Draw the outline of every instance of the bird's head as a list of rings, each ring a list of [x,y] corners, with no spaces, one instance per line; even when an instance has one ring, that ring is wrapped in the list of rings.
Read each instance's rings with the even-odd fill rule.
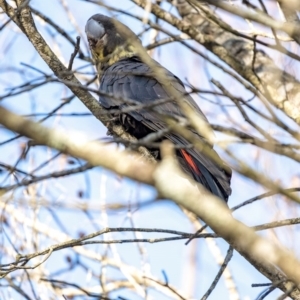
[[[111,65],[117,61],[123,58],[131,57],[137,54],[134,48],[134,43],[140,42],[136,35],[126,26],[118,21],[114,19],[100,14],[96,14],[91,17],[87,22],[85,30],[92,55],[95,62],[97,66],[103,69]]]

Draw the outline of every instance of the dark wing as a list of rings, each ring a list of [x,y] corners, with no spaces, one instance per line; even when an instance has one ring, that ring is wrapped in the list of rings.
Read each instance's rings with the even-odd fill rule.
[[[148,104],[160,99],[166,99],[170,98],[160,83],[151,76],[151,69],[137,58],[128,58],[117,62],[104,71],[100,80],[100,91],[111,94],[115,97],[100,96],[100,102],[106,109],[127,107],[131,105],[124,103],[123,99],[130,99],[138,102],[142,104]],[[218,166],[203,154],[193,149],[187,149],[188,154],[195,158],[197,166],[205,178],[204,182],[200,178],[199,181],[217,195],[227,198],[231,194],[230,183],[230,178],[227,176],[222,168]],[[128,112],[131,117],[140,122],[153,131],[158,131],[167,127],[166,123],[161,119],[157,113],[148,109],[142,109]],[[182,117],[184,116],[179,107],[173,100],[159,105],[156,108],[161,114]],[[187,93],[181,81],[170,72],[165,69],[169,84],[173,86],[179,93],[183,94]],[[179,144],[188,145],[189,143],[183,138],[173,133],[169,133],[164,136],[175,144]],[[183,99],[189,102],[204,120],[208,121],[195,102],[189,95],[184,95]],[[195,133],[198,139],[202,138]],[[183,154],[182,159],[187,160]],[[217,179],[217,185],[213,177]],[[220,192],[220,186],[224,193]],[[182,166],[186,165],[180,161]]]

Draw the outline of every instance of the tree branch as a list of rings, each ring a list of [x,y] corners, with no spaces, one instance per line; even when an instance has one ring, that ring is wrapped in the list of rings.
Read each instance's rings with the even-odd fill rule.
[[[220,27],[217,23],[212,21],[206,16],[205,12],[211,15],[215,14],[207,7],[195,1],[191,2],[201,8],[198,12],[188,1],[184,0],[178,0],[176,6],[182,18],[182,21],[155,4],[151,4],[151,12],[156,16],[170,24],[189,36],[217,56],[248,81],[265,97],[278,108],[282,110],[291,118],[300,125],[300,83],[292,76],[286,72],[278,68],[270,57],[263,51],[257,50],[255,54],[254,69],[253,62],[254,50],[253,43],[237,37],[237,36],[225,29]],[[144,9],[148,2],[145,0],[130,0]],[[221,20],[216,15],[215,19]],[[229,28],[231,26],[225,25]]]
[[[115,150],[96,142],[85,142],[78,135],[74,138],[68,134],[48,129],[41,125],[14,114],[0,107],[0,123],[9,129],[33,139],[40,144],[45,144],[58,150],[86,160],[92,165],[101,165],[122,175],[155,186],[160,196],[164,198],[171,199],[179,205],[194,213],[213,229],[216,233],[226,240],[231,246],[237,250],[260,270],[270,278],[288,279],[300,284],[300,263],[289,251],[270,242],[255,234],[254,230],[233,218],[230,211],[226,205],[216,197],[210,194],[202,185],[196,184],[180,171],[174,160],[172,151],[166,143],[162,149],[163,161],[157,165],[141,160],[135,160],[136,156]],[[289,287],[286,282],[279,287],[285,292]],[[292,292],[294,299],[299,299],[299,291]]]

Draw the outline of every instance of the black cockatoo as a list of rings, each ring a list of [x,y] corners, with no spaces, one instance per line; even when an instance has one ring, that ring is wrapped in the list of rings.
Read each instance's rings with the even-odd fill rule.
[[[170,96],[164,87],[155,76],[151,68],[143,62],[135,46],[140,42],[138,38],[128,27],[116,20],[100,14],[95,14],[87,22],[85,29],[91,52],[96,65],[99,76],[101,96],[99,100],[102,106],[118,113],[113,113],[112,122],[120,122],[129,133],[139,139],[143,138],[151,133],[161,131],[168,127],[164,119],[164,115],[180,118],[184,118],[183,112],[174,100],[165,102],[152,108],[145,108],[134,109],[135,103],[149,104],[161,99],[170,99]],[[222,163],[214,162],[204,154],[193,148],[185,147],[176,151],[178,160],[183,170],[215,195],[226,201],[231,193],[230,183],[231,173],[229,168]],[[182,99],[187,102],[199,115],[207,123],[206,118],[193,99],[187,93],[182,82],[168,70],[164,69],[167,82],[177,91]],[[176,145],[189,145],[188,141],[176,133],[166,132],[162,139],[167,139]],[[204,139],[196,131],[190,128],[197,139]],[[133,109],[125,113],[121,110],[131,106]],[[219,158],[215,151],[211,148],[212,153]],[[155,151],[160,159],[158,148]],[[126,34],[130,33],[128,38]],[[162,68],[159,64],[154,62]]]

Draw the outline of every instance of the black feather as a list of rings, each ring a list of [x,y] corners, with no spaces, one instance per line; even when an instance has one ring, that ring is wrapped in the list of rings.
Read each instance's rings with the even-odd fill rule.
[[[100,91],[106,93],[111,93],[115,97],[100,96],[100,101],[103,106],[108,109],[114,109],[129,106],[129,104],[124,104],[123,99],[129,99],[134,100],[142,104],[148,104],[160,99],[169,99],[170,97],[161,84],[151,76],[151,69],[137,57],[133,57],[120,60],[103,71],[100,81]],[[177,153],[179,161],[184,170],[191,175],[194,179],[202,184],[213,193],[227,201],[228,197],[231,193],[230,182],[231,175],[225,172],[224,168],[214,163],[204,154],[194,149],[186,149],[199,169],[201,174],[197,174],[187,163],[179,150]],[[159,115],[155,111],[145,108],[127,113],[127,118],[119,118],[130,133],[138,138],[141,138],[152,132],[158,131],[167,127],[167,125]],[[205,121],[207,120],[203,113],[192,98],[186,94],[185,88],[180,80],[170,72],[165,69],[168,81],[177,91],[183,95],[181,100],[188,101]],[[155,107],[160,113],[180,117],[185,117],[178,106],[175,101],[170,101]],[[165,138],[170,140],[175,144],[189,145],[189,143],[184,138],[172,133],[166,133]],[[196,138],[202,139],[195,131]],[[217,153],[212,149],[215,155],[218,157]]]

